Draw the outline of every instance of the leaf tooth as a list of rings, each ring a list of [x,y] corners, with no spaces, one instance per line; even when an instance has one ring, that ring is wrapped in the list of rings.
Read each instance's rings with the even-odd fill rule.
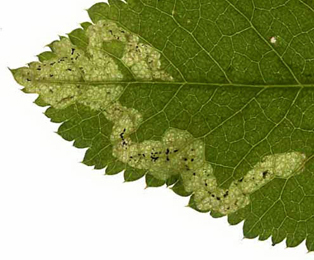
[[[56,42],[59,42],[59,40],[55,40],[50,43],[46,45],[45,46],[45,47],[49,47],[52,51],[54,51],[53,46]],[[59,37],[60,37],[60,36],[59,35]]]
[[[18,70],[19,69],[12,69],[8,67],[6,68],[11,72],[14,77],[15,77],[16,73]]]
[[[92,23],[88,22],[84,22],[79,25],[85,30],[87,30],[90,25],[91,27]]]
[[[88,9],[87,11],[90,18],[93,22],[94,23],[98,22],[100,20],[104,19],[106,15],[110,13],[109,10],[110,8],[108,4],[103,2],[101,3],[97,3]]]

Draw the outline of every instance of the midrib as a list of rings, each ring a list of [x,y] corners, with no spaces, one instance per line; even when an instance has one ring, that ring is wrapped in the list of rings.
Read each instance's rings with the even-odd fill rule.
[[[225,83],[221,83],[199,82],[191,82],[185,81],[181,82],[167,81],[155,81],[157,82],[149,81],[74,81],[70,81],[66,80],[60,81],[56,80],[52,81],[38,80],[32,80],[36,83],[51,84],[66,84],[97,85],[104,85],[111,84],[109,85],[118,84],[131,84],[129,85],[138,84],[161,85],[189,85],[189,86],[193,85],[204,86],[213,86],[236,87],[241,87],[272,88],[295,88],[310,87],[314,87],[314,83],[310,84],[300,84],[302,85],[296,84],[251,84],[231,83],[233,84]]]

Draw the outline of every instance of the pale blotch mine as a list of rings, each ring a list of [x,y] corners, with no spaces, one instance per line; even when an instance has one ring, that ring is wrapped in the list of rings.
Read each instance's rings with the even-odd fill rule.
[[[187,131],[172,128],[166,131],[160,141],[148,140],[140,143],[132,141],[130,136],[137,131],[143,121],[143,116],[135,109],[122,106],[118,101],[125,88],[118,84],[123,79],[123,75],[115,61],[110,55],[102,50],[103,44],[113,41],[119,41],[125,45],[121,58],[121,62],[130,69],[137,80],[157,80],[170,81],[174,79],[161,69],[160,53],[148,45],[140,42],[139,37],[119,28],[114,22],[100,21],[95,25],[91,25],[86,31],[89,41],[85,52],[74,46],[66,37],[52,44],[52,48],[57,57],[47,61],[30,63],[28,68],[21,68],[14,73],[17,81],[24,86],[27,92],[38,93],[45,102],[57,109],[64,108],[76,102],[80,103],[93,109],[102,111],[107,119],[113,123],[112,132],[110,138],[113,148],[113,156],[132,167],[147,170],[158,179],[165,180],[180,173],[185,190],[194,194],[195,207],[203,211],[215,211],[224,215],[232,213],[244,207],[250,203],[250,195],[275,178],[287,178],[302,171],[302,167],[306,158],[302,153],[294,152],[270,155],[266,156],[259,162],[240,180],[233,181],[228,189],[223,189],[219,187],[211,165],[205,159],[205,145],[203,141],[196,139]]]
[[[257,163],[252,170],[248,172],[240,183],[239,186],[243,191],[246,194],[252,193],[276,177],[287,178],[292,175],[297,171],[302,169],[302,166],[306,158],[305,155],[297,152],[293,152],[289,153],[286,153],[270,155],[263,158],[261,162]]]
[[[164,81],[171,81],[173,80],[172,76],[171,76],[161,69],[160,53],[148,45],[140,43],[138,36],[133,35],[129,37],[129,41],[126,47],[126,52],[122,59],[122,60],[127,66],[131,68],[132,72],[140,79],[147,80],[160,79]]]
[[[159,179],[166,180],[173,175],[192,170],[201,167],[204,160],[204,144],[198,140],[194,140],[192,136],[186,131],[171,129],[166,132],[162,141],[154,141],[150,140],[139,143],[132,142],[127,136],[129,133],[129,128],[124,125],[125,127],[118,138],[119,143],[113,147],[113,155],[123,162],[126,163],[135,168],[142,169],[149,169],[152,175]]]
[[[117,97],[122,90],[122,86],[106,85],[105,81],[117,81],[122,78],[122,75],[113,59],[109,57],[103,57],[102,61],[95,56],[91,56],[78,49],[66,38],[62,38],[59,42],[53,42],[52,48],[57,57],[43,62],[34,62],[30,63],[28,68],[22,68],[17,71],[15,77],[18,82],[25,87],[26,92],[39,94],[45,102],[56,108],[63,108],[75,102],[81,102],[84,104],[90,103],[93,99],[95,104],[101,100],[107,103],[110,93],[113,97]],[[85,81],[92,82],[100,82],[104,81],[104,84],[95,86],[87,85]],[[91,99],[91,95],[98,95],[95,97]],[[99,104],[94,108],[100,108]]]
[[[259,162],[242,178],[231,183],[229,189],[223,189],[218,186],[212,167],[205,159],[205,145],[201,140],[193,138],[191,134],[186,131],[177,129],[170,129],[166,131],[161,141],[148,140],[140,143],[132,141],[128,136],[136,131],[142,119],[141,115],[136,110],[132,109],[119,108],[119,111],[116,116],[110,118],[114,123],[112,139],[114,144],[113,149],[113,155],[121,161],[137,169],[147,169],[156,179],[166,180],[174,175],[180,174],[186,191],[194,194],[194,199],[197,209],[204,211],[214,211],[226,215],[234,212],[246,206],[250,203],[250,195],[276,177],[283,178],[287,178],[302,171],[302,167],[306,158],[303,154],[296,152],[277,154],[266,156]]]
[[[21,68],[15,73],[15,77],[18,82],[25,87],[25,91],[32,93],[38,93],[45,102],[56,108],[63,108],[75,102],[89,103],[88,99],[95,94],[97,98],[93,97],[95,105],[94,109],[100,108],[99,100],[108,100],[108,95],[113,94],[109,99],[115,99],[121,92],[122,86],[110,85],[109,82],[118,82],[123,80],[123,75],[114,59],[102,48],[103,44],[107,43],[111,44],[113,40],[122,42],[126,46],[123,51],[121,61],[127,68],[129,68],[138,80],[163,80],[171,81],[174,79],[167,73],[161,69],[160,53],[150,46],[146,44],[140,43],[138,37],[118,27],[115,23],[107,21],[101,21],[96,24],[89,26],[86,32],[88,39],[88,45],[85,51],[81,50],[72,44],[69,39],[64,37],[59,41],[55,41],[50,45],[56,57],[44,62],[33,62],[29,64],[29,67]],[[85,84],[94,82],[99,84],[95,87]],[[99,85],[100,81],[104,85]]]
[[[91,54],[94,55],[94,52],[102,48],[103,42],[118,41],[125,44],[125,48],[124,53],[121,59],[122,63],[130,69],[137,79],[148,80],[159,79],[165,81],[172,81],[173,77],[161,69],[160,54],[159,52],[150,46],[141,42],[140,41],[139,37],[119,27],[114,23],[110,21],[101,20],[94,25],[89,27],[87,30],[87,35],[89,36],[91,49],[89,49]],[[105,52],[96,53],[101,60],[101,56],[106,56]]]
[[[191,185],[185,185],[187,191],[194,192],[195,196],[195,201],[197,208],[204,211],[213,210],[225,215],[236,211],[239,209],[244,207],[250,203],[250,194],[258,190],[275,178],[287,178],[293,175],[298,174],[303,171],[303,165],[306,159],[304,154],[297,152],[290,152],[288,153],[283,153],[266,156],[259,162],[242,178],[232,182],[228,189],[224,189],[218,188],[215,178],[210,174],[201,174],[188,182],[194,183]]]

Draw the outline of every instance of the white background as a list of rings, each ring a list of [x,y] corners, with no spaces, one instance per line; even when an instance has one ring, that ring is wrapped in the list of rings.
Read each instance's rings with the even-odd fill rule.
[[[239,258],[243,260],[260,259],[296,259],[300,260],[313,258],[314,253],[308,254],[304,243],[293,249],[287,249],[284,242],[272,248],[271,241],[262,242],[242,238],[242,223],[236,226],[229,226],[226,218],[214,219],[207,214],[201,214],[185,206],[189,200],[178,196],[165,187],[144,189],[144,179],[131,183],[124,183],[122,174],[114,176],[104,176],[104,170],[95,170],[80,163],[83,158],[85,150],[77,149],[54,133],[58,127],[42,114],[45,110],[33,104],[36,95],[22,93],[19,86],[13,79],[7,67],[14,68],[20,67],[35,59],[35,55],[47,49],[43,46],[78,27],[80,23],[89,20],[86,9],[93,5],[96,1],[60,0],[47,1],[23,0],[1,1],[0,6],[0,168],[0,260],[52,260],[148,259],[222,259]]]

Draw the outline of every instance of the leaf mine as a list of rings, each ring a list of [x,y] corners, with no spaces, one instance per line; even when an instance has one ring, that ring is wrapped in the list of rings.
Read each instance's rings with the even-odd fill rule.
[[[54,122],[61,123],[58,133],[79,148],[88,148],[83,163],[98,169],[106,168],[106,174],[112,175],[124,171],[125,181],[133,181],[145,176],[147,187],[158,187],[165,184],[179,195],[189,197],[189,207],[201,212],[210,212],[213,217],[228,216],[229,223],[234,224],[244,221],[244,237],[266,239],[271,235],[274,245],[287,238],[287,246],[296,246],[306,239],[308,250],[314,250],[313,201],[314,191],[312,187],[314,128],[313,106],[314,58],[313,9],[301,1],[291,1],[279,6],[275,3],[259,4],[254,7],[252,12],[239,2],[211,0],[192,3],[171,1],[113,1],[109,4],[99,3],[88,10],[93,23],[85,22],[77,29],[48,45],[51,50],[38,55],[39,61],[31,62],[26,66],[12,71],[15,80],[24,87],[23,92],[39,94],[35,104],[49,107],[45,113]]]

